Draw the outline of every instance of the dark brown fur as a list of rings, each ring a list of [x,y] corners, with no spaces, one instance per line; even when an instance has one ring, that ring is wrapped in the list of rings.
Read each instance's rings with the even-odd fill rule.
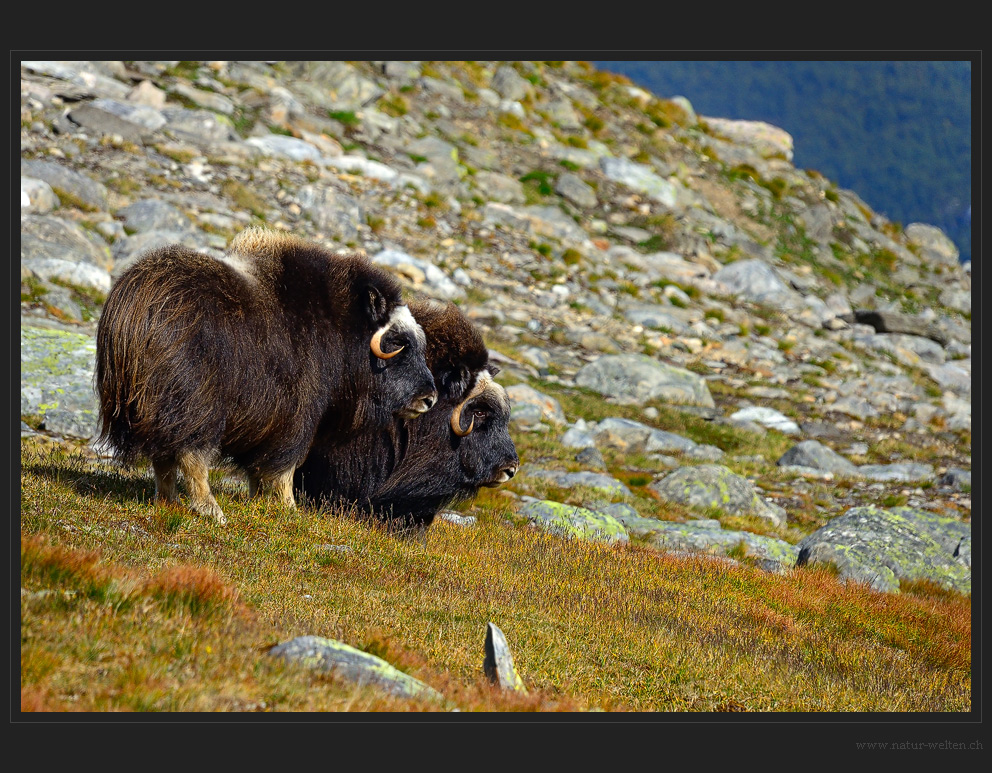
[[[196,478],[216,456],[226,457],[248,472],[250,489],[271,483],[289,504],[293,499],[286,479],[305,456],[319,424],[325,433],[349,437],[369,426],[387,426],[396,411],[433,387],[416,340],[385,337],[386,348],[408,347],[406,352],[386,362],[370,353],[369,340],[403,301],[397,281],[362,255],[336,256],[317,246],[292,237],[251,229],[234,241],[227,261],[217,260],[176,244],[147,254],[121,275],[110,292],[98,327],[96,375],[102,422],[102,435],[126,462],[145,455],[154,462],[160,497],[174,498],[175,467]],[[193,495],[193,507],[224,520],[204,481]]]
[[[503,389],[494,384],[466,407],[464,422],[475,421],[473,432],[460,438],[449,428],[452,411],[466,399],[484,370],[494,375],[499,370],[489,362],[489,352],[479,331],[453,303],[444,305],[429,301],[410,303],[410,309],[426,335],[426,358],[438,390],[438,403],[432,410],[414,419],[396,423],[391,432],[369,437],[346,448],[317,442],[305,462],[298,469],[293,483],[296,494],[317,505],[356,505],[359,511],[404,529],[409,527],[426,528],[443,505],[475,495],[480,487],[501,482],[502,472],[512,477],[519,462],[508,432],[509,409]]]

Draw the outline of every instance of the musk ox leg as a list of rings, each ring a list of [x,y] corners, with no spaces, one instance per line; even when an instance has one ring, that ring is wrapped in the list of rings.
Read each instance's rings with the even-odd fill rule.
[[[201,452],[187,451],[179,454],[179,467],[187,481],[191,501],[190,505],[193,510],[204,515],[212,517],[220,525],[226,524],[227,520],[210,490],[208,478],[209,467],[207,463],[207,455]]]
[[[295,468],[292,468],[287,471],[280,473],[272,479],[272,488],[273,492],[285,506],[295,508],[296,504],[293,494],[293,481]]]
[[[248,480],[249,496],[253,498],[260,495],[263,490],[268,490],[285,505],[294,509],[296,505],[292,490],[295,467],[285,472],[267,475],[248,473]]]
[[[176,483],[178,468],[175,459],[156,459],[152,461],[156,487],[155,494],[156,500],[163,502],[174,502],[178,500]]]

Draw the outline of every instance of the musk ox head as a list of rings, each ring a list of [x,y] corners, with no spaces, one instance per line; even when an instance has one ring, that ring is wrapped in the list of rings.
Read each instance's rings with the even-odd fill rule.
[[[424,332],[406,305],[397,305],[389,309],[373,286],[369,288],[370,317],[375,327],[369,342],[369,362],[373,377],[375,399],[380,402],[390,415],[403,419],[411,419],[431,409],[437,401],[437,392],[432,374],[425,359],[426,339]]]
[[[447,423],[452,434],[451,445],[456,448],[463,489],[471,489],[473,494],[480,486],[495,487],[510,480],[519,469],[519,459],[508,429],[510,413],[509,401],[504,388],[492,379],[499,372],[493,364],[480,373],[473,388],[452,410]]]
[[[432,410],[406,423],[408,440],[406,452],[401,462],[363,508],[369,514],[385,519],[401,530],[421,531],[427,527],[442,507],[474,497],[482,486],[495,487],[514,477],[519,466],[519,459],[509,432],[509,402],[504,389],[493,380],[499,369],[489,362],[489,352],[478,330],[453,304],[421,303],[410,304],[414,315],[427,335],[427,356],[439,393],[438,403]]]

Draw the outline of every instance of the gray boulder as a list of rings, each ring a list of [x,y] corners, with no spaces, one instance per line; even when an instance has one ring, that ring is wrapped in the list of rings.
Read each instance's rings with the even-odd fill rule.
[[[143,233],[155,230],[184,231],[193,229],[192,221],[179,209],[170,203],[157,199],[142,199],[116,212],[117,216],[123,219],[124,226],[130,233]]]
[[[903,507],[886,509],[868,506],[852,508],[798,543],[799,554],[797,565],[831,564],[845,580],[866,583],[876,590],[899,593],[901,580],[926,580],[969,595],[971,591],[970,552],[970,526],[956,519],[936,515],[930,512]],[[966,537],[968,545],[960,549]]]
[[[289,136],[274,134],[270,134],[260,137],[251,137],[244,141],[254,147],[258,148],[263,155],[276,157],[296,161],[304,161],[321,162],[323,155],[320,150],[314,145],[304,140]]]
[[[558,177],[555,184],[555,189],[557,193],[572,203],[580,207],[587,208],[596,207],[597,199],[595,191],[577,175],[567,172]]]
[[[713,280],[726,286],[730,294],[753,301],[765,301],[782,296],[793,295],[794,291],[785,284],[768,264],[759,259],[737,260],[723,267],[711,276]]]
[[[57,162],[31,159],[22,159],[20,163],[21,174],[44,181],[54,189],[62,190],[89,207],[101,211],[107,210],[108,192],[104,185],[85,174]]]
[[[83,287],[92,288],[104,293],[109,291],[111,283],[109,270],[113,264],[110,249],[96,236],[86,231],[73,222],[58,217],[41,215],[21,215],[20,263],[43,279],[49,280],[58,279]]]
[[[753,422],[779,431],[785,434],[796,435],[801,433],[798,424],[778,411],[770,408],[759,406],[752,406],[741,409],[730,415],[729,419],[741,422]]]
[[[566,489],[571,489],[577,487],[592,489],[603,494],[618,496],[633,496],[627,485],[607,474],[586,471],[574,472],[568,472],[557,470],[533,469],[527,468],[525,476],[549,481],[555,486]]]
[[[327,186],[304,185],[300,190],[298,195],[301,206],[310,216],[315,225],[322,231],[335,238],[345,242],[357,241],[360,235],[359,226],[364,226],[366,219],[365,212],[357,198]]]
[[[20,207],[23,214],[45,214],[60,206],[61,202],[49,184],[42,180],[22,175],[20,179]]]
[[[514,68],[508,65],[501,65],[493,75],[490,85],[493,90],[506,100],[520,101],[533,93],[533,85],[516,72]]]
[[[674,183],[659,176],[649,167],[625,158],[603,157],[599,163],[602,172],[609,179],[622,184],[638,192],[645,194],[670,209],[675,208],[679,202],[679,187]]]
[[[768,521],[775,526],[783,526],[786,521],[786,514],[783,508],[769,503],[759,496],[753,484],[745,478],[734,473],[724,465],[704,465],[681,467],[654,481],[648,487],[663,500],[700,508],[717,508],[733,515],[755,516]]]
[[[563,537],[611,543],[629,542],[629,537],[625,529],[617,519],[604,513],[581,507],[559,503],[549,500],[531,500],[517,512],[538,528]]]
[[[955,266],[959,264],[960,253],[955,244],[937,227],[922,223],[911,223],[905,227],[904,232],[910,244],[918,248],[924,260],[933,263]]]
[[[860,475],[878,481],[903,481],[932,480],[935,474],[933,466],[928,464],[906,462],[902,463],[871,465],[862,465],[857,468]]]
[[[800,443],[787,451],[776,463],[780,466],[799,466],[828,471],[839,475],[854,476],[858,475],[858,469],[853,463],[838,454],[830,448],[815,440],[808,440]]]
[[[514,666],[512,655],[504,634],[500,628],[490,622],[487,626],[487,630],[484,647],[485,653],[483,664],[484,673],[491,683],[505,690],[510,690],[525,693],[526,689]]]
[[[91,437],[97,429],[97,400],[93,385],[96,347],[93,337],[58,329],[22,325],[20,331],[20,369],[21,391],[20,414],[27,416],[41,416],[44,429],[54,433],[83,438]]]
[[[163,108],[162,113],[168,122],[161,130],[177,139],[201,145],[240,140],[229,120],[208,110],[200,109],[172,108]]]
[[[285,661],[301,664],[306,667],[332,673],[339,677],[362,686],[373,686],[393,695],[406,698],[424,698],[441,701],[444,697],[431,687],[400,671],[384,660],[338,641],[317,636],[308,635],[295,638],[272,647],[267,654]]]
[[[510,403],[511,411],[519,405],[528,405],[535,406],[538,411],[538,419],[557,425],[566,425],[566,418],[559,402],[554,398],[544,394],[525,384],[516,384],[506,388],[506,393]]]
[[[608,396],[639,404],[655,399],[670,403],[696,405],[713,408],[715,404],[704,379],[690,371],[666,364],[642,354],[619,354],[602,356],[582,368],[575,376],[575,384]]]

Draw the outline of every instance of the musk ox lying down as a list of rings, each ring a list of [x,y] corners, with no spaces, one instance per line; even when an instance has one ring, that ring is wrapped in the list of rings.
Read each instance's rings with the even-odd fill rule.
[[[315,506],[338,505],[355,506],[360,513],[382,520],[401,530],[424,530],[443,506],[474,496],[482,486],[496,486],[512,478],[520,464],[508,427],[510,410],[505,390],[492,380],[499,370],[489,362],[489,353],[477,328],[452,304],[443,305],[431,301],[410,303],[410,310],[426,334],[426,355],[439,395],[436,407],[413,419],[395,422],[391,430],[348,447],[317,442],[293,479],[296,494]]]
[[[192,510],[227,521],[208,487],[208,466],[214,459],[227,458],[247,473],[250,495],[269,488],[291,506],[293,470],[304,460],[319,426],[324,435],[352,436],[393,425],[395,417],[411,418],[431,408],[436,400],[435,384],[425,361],[425,335],[403,302],[398,281],[362,255],[337,256],[314,244],[275,232],[252,228],[235,237],[223,259],[215,259],[176,244],[145,255],[121,275],[108,296],[97,330],[96,378],[102,424],[101,435],[125,462],[143,456],[152,460],[158,499],[175,500],[177,470],[188,482]]]

